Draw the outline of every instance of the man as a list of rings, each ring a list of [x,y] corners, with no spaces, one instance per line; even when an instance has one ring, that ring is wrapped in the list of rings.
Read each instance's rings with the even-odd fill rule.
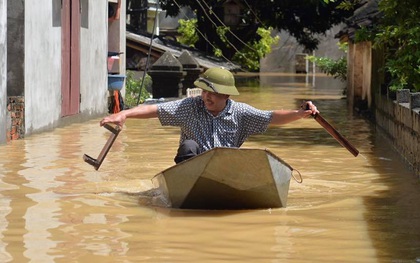
[[[307,100],[300,110],[259,110],[247,104],[233,101],[229,96],[240,95],[235,85],[234,77],[230,71],[220,68],[209,68],[193,83],[202,90],[201,96],[152,105],[140,105],[134,108],[122,111],[106,117],[99,122],[101,126],[107,123],[113,123],[122,127],[127,118],[153,118],[157,117],[163,126],[177,126],[181,128],[180,145],[174,161],[178,163],[215,147],[240,147],[250,135],[264,133],[270,124],[275,125],[282,125],[318,113],[316,106]]]

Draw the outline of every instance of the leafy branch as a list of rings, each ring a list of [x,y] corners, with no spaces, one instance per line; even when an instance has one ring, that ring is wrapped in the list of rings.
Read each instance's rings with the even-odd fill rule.
[[[332,76],[337,79],[344,81],[348,80],[347,79],[347,60],[346,56],[342,56],[341,58],[337,59],[336,60],[331,58],[325,57],[307,56],[306,59],[310,61],[315,63],[320,70],[328,75]],[[339,43],[339,49],[347,53],[348,48],[348,44],[346,43]]]

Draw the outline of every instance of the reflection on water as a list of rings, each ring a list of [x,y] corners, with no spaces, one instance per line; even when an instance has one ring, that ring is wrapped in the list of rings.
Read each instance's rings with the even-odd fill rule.
[[[177,128],[161,127],[157,120],[129,120],[99,170],[83,162],[82,157],[84,153],[94,156],[99,153],[109,136],[109,132],[98,125],[99,120],[73,125],[0,146],[0,262],[69,262],[70,257],[75,262],[219,262],[414,262],[420,255],[420,191],[418,180],[379,132],[368,122],[347,112],[346,102],[342,97],[342,86],[335,80],[321,76],[309,81],[298,75],[264,74],[261,78],[239,79],[241,96],[232,98],[264,109],[283,108],[297,108],[304,99],[314,100],[326,120],[333,124],[363,155],[356,158],[341,146],[312,119],[306,119],[281,127],[271,127],[265,134],[250,138],[242,147],[267,148],[279,156],[302,174],[304,183],[291,182],[287,208],[277,209],[234,211],[186,211],[150,206],[144,193],[150,193],[152,177],[172,164],[179,137]]]

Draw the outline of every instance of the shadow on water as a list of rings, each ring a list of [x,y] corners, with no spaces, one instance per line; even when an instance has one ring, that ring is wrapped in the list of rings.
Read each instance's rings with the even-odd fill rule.
[[[371,164],[380,176],[380,178],[373,180],[372,184],[380,183],[387,185],[386,189],[374,191],[370,196],[364,198],[364,203],[367,208],[365,215],[365,219],[368,224],[372,241],[378,252],[378,258],[381,259],[393,258],[395,260],[411,260],[402,262],[420,262],[420,183],[417,176],[411,171],[407,169],[407,164],[400,155],[396,153],[388,139],[379,131],[373,131],[372,135],[374,143],[371,156],[369,160]],[[382,233],[390,233],[386,236]]]

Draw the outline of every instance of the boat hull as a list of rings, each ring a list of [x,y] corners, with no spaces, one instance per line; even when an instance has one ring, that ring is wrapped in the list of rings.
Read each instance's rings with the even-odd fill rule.
[[[218,147],[166,169],[154,177],[152,181],[169,207],[187,209],[250,209],[286,207],[288,192],[293,169],[285,162],[268,150],[258,149],[243,149]]]

